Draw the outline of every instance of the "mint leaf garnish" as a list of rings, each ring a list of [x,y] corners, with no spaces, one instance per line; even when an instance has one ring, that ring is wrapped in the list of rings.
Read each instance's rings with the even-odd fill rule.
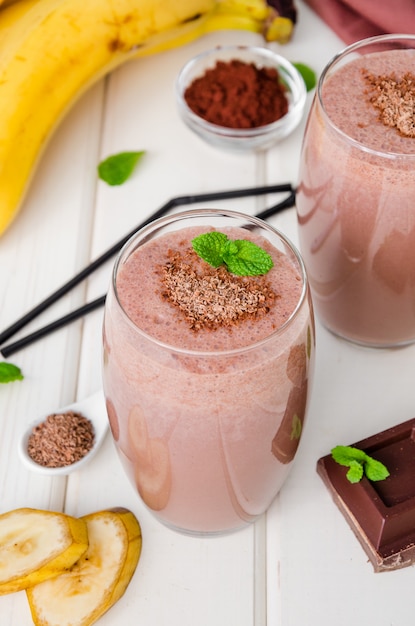
[[[236,240],[234,241],[228,241],[223,260],[227,266],[229,271],[236,275],[249,276],[266,274],[270,270],[273,265],[270,255],[264,250],[253,242],[246,240]]]
[[[219,267],[223,263],[232,274],[243,276],[250,276],[266,274],[273,266],[273,262],[271,256],[257,244],[247,240],[230,240],[225,234],[215,231],[196,236],[192,241],[192,246],[195,251],[201,258],[214,267]]]
[[[390,474],[385,465],[378,461],[370,457],[366,457],[365,473],[369,480],[374,481],[378,481],[387,478]]]
[[[360,449],[349,446],[342,446],[340,445],[333,448],[331,452],[334,460],[338,463],[344,466],[350,466],[351,460],[356,460],[364,464],[367,454]]]
[[[303,79],[306,86],[307,91],[311,91],[316,85],[316,75],[314,71],[308,66],[303,63],[297,62],[292,63],[301,75]]]
[[[354,483],[359,482],[362,478],[364,473],[363,464],[356,460],[351,460],[349,464],[349,469],[346,475],[349,482]]]
[[[6,362],[0,362],[0,383],[7,383],[12,382],[18,380],[23,380],[23,375],[20,369],[16,366],[10,363]]]
[[[384,464],[368,455],[363,451],[357,448],[350,446],[336,446],[331,452],[333,458],[337,463],[350,468],[346,475],[349,481],[353,483],[359,482],[365,473],[368,480],[375,481],[382,480],[388,477],[390,473]]]
[[[195,251],[201,258],[214,267],[219,267],[223,262],[224,255],[228,241],[228,237],[224,234],[220,232],[215,231],[198,236],[192,240],[192,246]]]
[[[144,151],[139,151],[135,152],[123,152],[110,156],[101,162],[98,166],[98,177],[109,185],[114,186],[123,184],[131,175],[139,161],[145,153]]]

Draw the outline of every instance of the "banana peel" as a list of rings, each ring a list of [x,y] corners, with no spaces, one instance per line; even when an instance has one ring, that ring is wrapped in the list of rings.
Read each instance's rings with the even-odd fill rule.
[[[124,593],[135,571],[141,553],[141,531],[138,521],[129,510],[120,508],[91,513],[83,518],[87,526],[89,546],[86,552],[69,570],[54,578],[26,590],[33,621],[36,626],[90,626],[115,604]]]
[[[59,123],[82,94],[94,83],[117,67],[129,60],[184,45],[208,32],[219,29],[245,29],[263,34],[265,41],[286,41],[290,38],[294,23],[293,18],[287,17],[265,0],[165,0],[63,0],[16,0],[10,4],[0,8],[0,100],[2,109],[0,119],[0,236],[9,227],[21,208],[37,166],[48,143]]]

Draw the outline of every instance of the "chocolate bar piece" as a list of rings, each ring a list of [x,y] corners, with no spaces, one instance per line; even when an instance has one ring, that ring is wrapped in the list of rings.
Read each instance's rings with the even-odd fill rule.
[[[376,572],[395,570],[411,565],[415,560],[415,418],[414,418],[352,445],[385,464],[391,475],[383,480],[373,482],[364,477],[357,483],[352,483],[346,478],[347,468],[335,462],[330,454],[319,459],[317,463],[317,471],[330,491],[334,501],[343,514],[369,558]]]

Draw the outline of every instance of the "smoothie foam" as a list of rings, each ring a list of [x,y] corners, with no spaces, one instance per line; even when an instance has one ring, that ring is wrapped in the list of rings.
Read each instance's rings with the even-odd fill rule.
[[[265,277],[278,297],[269,313],[256,319],[246,319],[229,328],[192,330],[177,308],[161,296],[159,267],[168,261],[168,250],[185,250],[194,236],[209,229],[192,228],[165,234],[138,247],[121,266],[117,278],[117,296],[125,311],[117,305],[115,292],[109,291],[104,326],[104,387],[113,435],[127,472],[147,505],[169,526],[191,532],[220,532],[237,528],[261,515],[270,504],[287,476],[300,439],[305,412],[313,331],[308,298],[304,296],[304,283],[298,268],[288,256],[248,231],[221,230],[234,238],[242,236],[258,242],[272,254],[275,266]]]

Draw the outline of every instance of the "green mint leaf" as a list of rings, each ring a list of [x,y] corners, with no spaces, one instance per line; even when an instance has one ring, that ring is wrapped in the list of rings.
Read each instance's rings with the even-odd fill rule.
[[[218,267],[224,263],[230,272],[236,275],[245,276],[252,276],[266,274],[273,266],[273,262],[271,256],[259,246],[252,242],[247,240],[231,240],[223,233],[215,231],[196,236],[192,241],[192,246],[196,253],[204,260],[214,267]]]
[[[229,241],[224,254],[224,260],[230,272],[236,275],[245,276],[252,276],[266,274],[273,266],[273,262],[271,256],[264,250],[253,242],[246,240],[236,240],[234,241]]]
[[[144,151],[139,151],[135,152],[123,152],[110,156],[101,162],[98,166],[98,177],[109,185],[114,186],[123,184],[131,175],[139,161],[145,153]]]
[[[12,382],[18,380],[23,380],[23,375],[20,369],[16,366],[10,363],[6,362],[0,362],[0,383],[7,383]]]
[[[306,86],[306,89],[309,93],[316,85],[317,80],[316,79],[316,75],[313,69],[303,63],[297,62],[292,63],[301,75],[303,79]]]
[[[346,475],[350,482],[359,482],[364,473],[368,479],[374,481],[382,480],[391,475],[385,465],[370,456],[360,449],[350,446],[336,446],[331,452],[333,459],[339,464],[350,468]],[[359,465],[360,469],[356,466]]]
[[[365,463],[367,455],[362,451],[357,448],[350,446],[336,446],[331,452],[333,459],[338,463],[344,466],[350,466],[351,461],[356,460],[362,463]]]
[[[219,267],[223,262],[223,258],[227,243],[229,241],[227,236],[221,232],[213,231],[198,236],[192,240],[192,246],[195,251],[201,258],[214,267]]]
[[[383,480],[388,477],[390,473],[384,464],[374,459],[367,455],[365,466],[365,473],[368,479],[372,481],[376,481]]]
[[[356,483],[360,481],[363,476],[364,471],[362,463],[356,460],[351,460],[350,462],[349,469],[346,475],[348,480],[352,483]]]

